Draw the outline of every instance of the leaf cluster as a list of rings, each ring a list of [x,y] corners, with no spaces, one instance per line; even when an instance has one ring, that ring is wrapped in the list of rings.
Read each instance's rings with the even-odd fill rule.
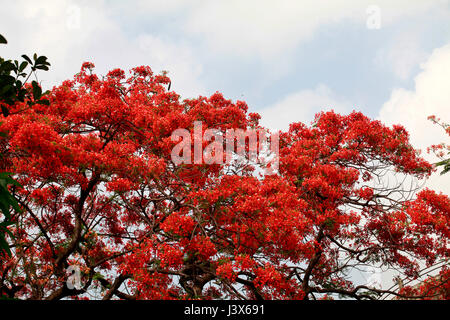
[[[31,83],[31,90],[27,90],[25,86],[31,75],[35,73],[37,69],[48,71],[50,64],[45,56],[39,56],[35,53],[31,58],[25,54],[21,56],[23,60],[7,60],[1,57],[0,58],[0,99],[1,111],[5,117],[9,115],[9,106],[13,105],[17,102],[22,102],[27,101],[28,106],[37,103],[47,105],[49,104],[49,100],[45,99],[41,99],[47,92],[43,92],[38,82],[34,79]],[[0,34],[0,44],[6,44],[7,42],[5,38]],[[30,67],[29,72],[26,68]]]

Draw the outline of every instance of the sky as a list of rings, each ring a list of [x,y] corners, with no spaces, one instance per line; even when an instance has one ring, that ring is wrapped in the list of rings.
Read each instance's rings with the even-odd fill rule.
[[[424,157],[433,162],[437,159],[425,152],[428,146],[449,141],[443,130],[427,119],[430,114],[450,123],[450,4],[450,0],[271,0],[163,0],[110,1],[105,0],[73,1],[59,0],[23,1],[4,1],[0,15],[0,31],[8,40],[8,45],[0,48],[1,57],[15,58],[24,53],[46,55],[51,63],[51,71],[39,73],[39,78],[44,88],[50,88],[73,76],[85,61],[94,62],[97,74],[105,74],[114,67],[126,70],[136,66],[149,65],[157,74],[165,69],[172,80],[171,88],[185,98],[210,95],[217,91],[222,92],[227,99],[246,101],[250,111],[262,114],[261,124],[273,129],[287,129],[291,122],[310,123],[317,112],[331,109],[344,114],[356,110],[390,125],[401,124],[410,132],[411,141],[416,148],[421,149]],[[436,174],[426,184],[449,195],[448,177]]]
[[[433,163],[438,160],[426,151],[427,146],[443,142],[450,144],[450,139],[443,130],[426,118],[433,114],[450,124],[450,0],[223,0],[134,0],[121,1],[105,0],[70,0],[11,1],[1,0],[0,33],[8,39],[8,45],[0,47],[0,56],[14,59],[24,54],[46,55],[51,63],[50,71],[38,73],[43,89],[49,89],[74,75],[85,61],[94,62],[97,74],[105,74],[114,67],[128,70],[136,66],[149,65],[156,74],[166,70],[172,81],[171,88],[185,98],[210,95],[217,91],[222,92],[227,99],[246,101],[250,112],[261,113],[261,124],[274,130],[286,130],[291,122],[310,123],[318,112],[332,109],[343,114],[357,110],[388,125],[401,124],[408,130],[413,146],[422,150],[422,155]],[[426,182],[425,186],[450,195],[449,174],[441,176],[437,172]],[[389,277],[383,273],[383,285],[391,283]]]

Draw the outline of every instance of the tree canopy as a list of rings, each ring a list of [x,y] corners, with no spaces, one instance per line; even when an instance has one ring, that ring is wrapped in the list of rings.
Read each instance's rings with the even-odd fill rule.
[[[389,127],[358,112],[342,115],[331,111],[318,113],[311,125],[294,121],[288,131],[279,134],[279,167],[275,173],[261,177],[255,176],[256,166],[248,163],[222,164],[175,164],[170,155],[177,142],[171,139],[172,131],[181,128],[193,132],[194,122],[201,121],[204,129],[213,128],[224,134],[226,130],[259,128],[259,115],[249,112],[245,102],[228,100],[219,93],[206,97],[182,100],[178,94],[167,89],[171,81],[166,74],[154,74],[150,67],[136,67],[128,74],[116,68],[103,77],[95,75],[93,63],[84,63],[79,73],[51,90],[46,97],[49,103],[39,103],[43,98],[31,96],[10,105],[8,115],[0,116],[2,171],[12,172],[21,186],[12,192],[22,210],[13,214],[15,224],[10,227],[12,257],[2,257],[0,268],[0,294],[13,298],[52,299],[92,297],[110,299],[325,299],[338,295],[356,299],[374,299],[390,291],[357,284],[349,274],[353,269],[366,265],[390,267],[411,279],[417,278],[422,267],[449,260],[450,200],[448,196],[428,189],[405,189],[404,185],[382,186],[374,183],[388,174],[419,181],[428,177],[434,169],[432,165],[421,158],[409,142],[406,130],[400,125]],[[433,286],[419,289],[407,286],[393,295],[405,297],[431,298],[448,289],[448,269],[445,265]],[[67,269],[74,265],[80,270],[81,286],[73,287],[67,285]],[[37,103],[27,104],[27,99],[34,99]]]

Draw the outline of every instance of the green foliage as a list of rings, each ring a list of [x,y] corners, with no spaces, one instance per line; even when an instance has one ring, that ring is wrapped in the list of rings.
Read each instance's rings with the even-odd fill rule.
[[[436,166],[443,166],[443,169],[440,174],[442,175],[450,171],[450,158],[448,159],[446,159],[441,161],[437,163],[436,162]]]
[[[36,70],[49,70],[50,63],[47,61],[47,57],[34,54],[32,59],[26,55],[22,55],[23,61],[13,60],[6,60],[0,57],[0,99],[1,111],[5,117],[9,115],[9,110],[8,106],[10,106],[17,102],[22,102],[27,101],[28,106],[36,103],[48,105],[49,101],[46,99],[41,99],[47,92],[43,93],[41,88],[37,81],[31,81],[32,90],[27,90],[25,86],[31,75],[35,74]],[[5,44],[7,43],[6,39],[0,34],[0,43]],[[32,71],[27,74],[26,70],[29,65]]]
[[[40,104],[49,105],[49,100],[41,98],[48,92],[43,92],[38,82],[33,80],[31,83],[31,88],[27,89],[25,85],[33,73],[35,76],[38,69],[48,71],[50,64],[45,56],[39,56],[35,53],[32,59],[26,55],[22,55],[23,61],[13,60],[6,60],[0,56],[0,106],[3,116],[6,117],[10,114],[10,110],[9,106],[13,105],[17,102],[25,102],[30,106],[34,104]],[[8,230],[8,226],[14,224],[11,218],[10,208],[20,211],[17,201],[9,191],[8,186],[11,185],[21,186],[15,180],[10,177],[10,173],[0,173],[0,210],[3,215],[0,225],[0,255],[5,252],[9,255],[12,255],[6,240],[6,233],[13,237],[12,233]],[[7,40],[0,33],[0,44],[7,44]],[[30,67],[30,72],[27,72],[27,67]]]
[[[0,210],[4,217],[2,222],[0,222],[0,253],[5,252],[9,255],[11,254],[8,243],[5,238],[7,232],[10,236],[13,236],[7,228],[10,225],[14,223],[11,218],[10,208],[20,212],[20,208],[15,198],[11,194],[8,189],[8,185],[14,185],[20,187],[20,184],[10,177],[10,173],[2,172],[4,173],[0,173]]]
[[[443,167],[443,170],[439,173],[442,175],[450,171],[450,145],[446,145],[443,143],[441,144],[436,146],[432,146],[431,148],[442,160],[436,163],[435,164],[436,167]],[[428,117],[429,120],[443,128],[448,135],[450,136],[450,125],[441,121],[439,118],[435,118],[437,117],[433,115]],[[446,148],[447,150],[447,157],[448,158],[444,159],[444,153]]]

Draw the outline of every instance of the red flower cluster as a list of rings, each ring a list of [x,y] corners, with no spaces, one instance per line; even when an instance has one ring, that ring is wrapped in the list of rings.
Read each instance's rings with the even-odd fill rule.
[[[388,175],[422,179],[432,173],[432,166],[421,158],[409,143],[407,132],[400,126],[388,127],[357,112],[341,115],[331,112],[319,113],[312,124],[293,123],[287,132],[280,132],[279,172],[259,179],[255,174],[257,168],[246,163],[235,163],[231,166],[173,164],[170,153],[176,142],[171,140],[172,131],[182,128],[192,131],[195,121],[202,121],[204,127],[221,130],[258,127],[259,114],[247,113],[247,105],[241,101],[234,103],[217,92],[210,97],[181,100],[179,95],[166,89],[171,80],[164,74],[155,75],[149,67],[134,68],[128,77],[121,69],[112,70],[104,78],[93,74],[94,64],[85,63],[77,76],[50,91],[50,106],[18,104],[12,107],[11,115],[1,120],[2,171],[15,173],[23,188],[12,189],[23,210],[14,216],[16,223],[9,229],[14,233],[12,258],[2,258],[0,265],[0,296],[38,299],[87,298],[98,286],[104,297],[126,299],[234,298],[239,299],[327,299],[338,293],[353,298],[367,298],[382,294],[380,290],[358,287],[348,279],[348,273],[355,265],[379,263],[402,271],[412,278],[417,277],[422,264],[430,265],[449,258],[450,201],[448,196],[425,189],[412,198],[402,186],[381,186],[377,183]],[[82,270],[83,288],[69,289],[65,286],[67,266],[74,263]],[[425,285],[441,288],[444,275]],[[422,289],[417,294],[427,296]]]

